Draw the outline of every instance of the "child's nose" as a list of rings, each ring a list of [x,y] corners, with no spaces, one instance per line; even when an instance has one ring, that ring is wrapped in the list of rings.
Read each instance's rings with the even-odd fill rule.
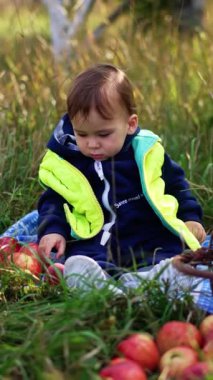
[[[94,137],[92,137],[88,139],[88,147],[91,148],[95,148],[99,146],[98,139]]]

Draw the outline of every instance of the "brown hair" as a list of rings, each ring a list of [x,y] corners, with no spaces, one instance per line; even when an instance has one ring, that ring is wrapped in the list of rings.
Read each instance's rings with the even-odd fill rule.
[[[110,64],[97,64],[80,73],[74,80],[67,98],[67,108],[70,119],[72,120],[79,111],[86,118],[93,106],[104,119],[112,119],[114,110],[113,107],[113,101],[110,101],[110,95],[112,95],[112,91],[115,90],[120,103],[126,110],[129,115],[136,113],[136,107],[131,83],[123,71]]]

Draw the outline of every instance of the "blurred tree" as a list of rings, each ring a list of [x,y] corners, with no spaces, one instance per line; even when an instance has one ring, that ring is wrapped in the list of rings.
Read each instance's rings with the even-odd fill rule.
[[[191,30],[201,26],[205,3],[205,0],[131,0],[116,1],[117,7],[109,15],[105,21],[101,23],[93,32],[93,38],[97,39],[101,37],[108,25],[116,21],[122,13],[130,11],[133,18],[133,23],[134,29],[140,27],[144,29],[154,23],[159,23],[165,15],[170,15],[180,30]],[[96,1],[94,0],[83,0],[79,1],[73,0],[42,0],[46,6],[50,15],[52,39],[53,43],[53,53],[58,60],[64,54],[68,55],[71,51],[72,40],[82,26],[93,7]],[[108,4],[109,0],[102,0],[104,2]]]
[[[95,0],[86,0],[82,1],[80,6],[76,10],[76,11],[72,20],[69,19],[67,11],[62,0],[43,0],[43,2],[47,8],[49,13],[50,18],[52,39],[54,56],[58,59],[64,54],[68,55],[71,50],[71,43],[72,39],[76,34],[94,5]],[[70,4],[74,3],[76,2],[70,0]]]

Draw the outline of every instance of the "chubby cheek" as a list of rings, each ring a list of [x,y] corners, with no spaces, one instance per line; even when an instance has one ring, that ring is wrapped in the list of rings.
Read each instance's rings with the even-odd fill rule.
[[[80,150],[85,150],[86,145],[86,141],[82,140],[83,139],[76,138],[76,142]]]
[[[117,154],[121,150],[122,146],[122,144],[116,144],[110,143],[112,144],[107,144],[109,145],[105,146],[105,152],[109,154],[111,156],[113,156]]]

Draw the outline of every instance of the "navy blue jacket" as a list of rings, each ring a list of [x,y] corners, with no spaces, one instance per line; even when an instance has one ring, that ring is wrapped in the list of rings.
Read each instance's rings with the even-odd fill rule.
[[[148,203],[143,194],[137,165],[134,158],[134,154],[131,142],[135,135],[128,135],[121,151],[115,156],[102,162],[103,172],[110,185],[109,202],[116,215],[116,220],[111,229],[111,237],[105,246],[100,245],[101,231],[95,238],[84,240],[74,240],[70,234],[70,227],[66,220],[63,207],[64,199],[51,189],[47,189],[42,195],[38,203],[39,221],[38,236],[40,241],[42,236],[51,233],[58,233],[64,236],[67,241],[66,257],[78,254],[86,255],[95,259],[104,267],[107,261],[121,267],[131,267],[134,262],[144,266],[152,264],[154,251],[154,264],[161,260],[179,254],[183,249],[181,240],[163,226],[161,222]],[[76,144],[72,126],[67,113],[60,121],[49,141],[47,147],[77,167],[88,179],[99,202],[102,206],[102,197],[104,185],[94,169],[94,160],[83,155],[79,150]],[[182,169],[166,154],[162,170],[162,177],[165,182],[165,193],[175,196],[179,203],[179,207],[177,217],[185,221],[194,221],[201,222],[202,211],[200,206],[192,195]],[[109,223],[110,212],[103,206],[105,223]],[[135,134],[141,129],[138,128]]]

